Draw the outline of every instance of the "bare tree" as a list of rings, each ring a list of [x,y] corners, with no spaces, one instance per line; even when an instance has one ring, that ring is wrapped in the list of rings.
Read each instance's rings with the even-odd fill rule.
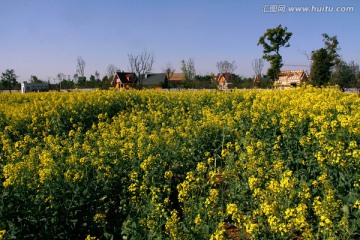
[[[234,72],[237,68],[235,61],[230,62],[226,60],[218,62],[216,64],[218,70],[220,74],[227,73],[234,73]]]
[[[164,70],[163,68],[163,72],[166,73],[167,80],[166,84],[165,82],[166,87],[170,87],[170,80],[173,75],[175,71],[175,69],[170,62],[169,62],[165,68]]]
[[[174,73],[176,69],[173,67],[171,63],[168,63],[165,68],[164,70],[163,68],[163,72],[167,74],[167,78],[170,79]]]
[[[153,63],[154,63],[154,58],[153,54],[148,52],[145,50],[140,54],[138,55],[128,54],[128,58],[130,66],[131,71],[135,73],[138,79],[138,83],[141,87],[142,86],[145,75],[151,71]]]
[[[261,76],[262,70],[264,66],[264,62],[263,59],[259,58],[258,59],[254,59],[251,64],[252,64],[252,67],[256,75],[257,76]]]
[[[109,64],[111,65],[108,65],[107,70],[107,74],[108,78],[113,78],[116,73],[118,70],[113,64]]]
[[[189,81],[194,80],[196,75],[195,67],[193,58],[191,58],[187,60],[189,61],[182,60],[181,63],[181,69],[184,75],[184,76],[186,82]]]
[[[81,76],[79,77],[84,77],[84,72],[86,63],[84,59],[81,56],[77,58],[77,73]]]

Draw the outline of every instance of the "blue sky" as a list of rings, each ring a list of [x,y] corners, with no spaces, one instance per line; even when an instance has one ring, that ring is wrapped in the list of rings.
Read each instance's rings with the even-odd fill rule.
[[[180,60],[194,58],[197,74],[217,73],[216,62],[223,60],[235,61],[238,67],[236,73],[242,76],[250,77],[254,74],[251,65],[251,60],[262,57],[262,47],[257,45],[258,39],[268,29],[279,25],[286,26],[293,35],[290,41],[290,47],[281,50],[285,65],[310,65],[310,62],[304,54],[323,47],[322,34],[337,35],[341,49],[340,54],[345,61],[354,61],[360,64],[360,29],[357,25],[360,21],[360,0],[333,0],[329,1],[313,0],[143,0],[0,0],[0,72],[13,68],[21,81],[29,80],[31,75],[35,75],[44,80],[54,79],[59,72],[71,76],[76,73],[76,60],[79,55],[86,61],[85,75],[88,77],[97,70],[103,77],[109,64],[113,64],[121,70],[129,70],[127,53],[137,54],[145,50],[153,53],[155,58],[152,72],[160,72],[170,62],[180,72]],[[346,6],[354,7],[353,12],[289,12],[291,6],[341,7]],[[285,12],[268,13],[270,5],[285,5]],[[284,66],[289,69],[297,67]],[[267,64],[262,72],[266,72]]]

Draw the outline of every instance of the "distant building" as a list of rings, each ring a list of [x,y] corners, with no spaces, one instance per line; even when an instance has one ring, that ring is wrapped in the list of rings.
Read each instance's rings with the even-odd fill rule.
[[[134,85],[137,83],[137,78],[135,73],[127,72],[123,72],[123,71],[121,72],[116,72],[113,79],[113,85],[115,88],[116,89],[125,89]]]
[[[261,76],[257,75],[256,75],[253,82],[255,83],[253,84],[260,84],[261,80]]]
[[[33,92],[44,92],[49,91],[49,83],[22,83],[21,86],[21,91],[22,93]]]
[[[260,74],[262,75],[255,75],[253,82],[253,83],[252,87],[254,88],[258,88],[262,86],[260,85],[264,85],[261,87],[265,87],[266,83],[264,83],[268,80],[267,75]]]
[[[230,81],[231,77],[233,74],[229,73],[221,73],[223,74],[218,74],[215,78],[215,80],[218,84],[218,88],[224,90],[222,89],[227,89],[229,84],[232,84],[228,81]]]
[[[182,73],[172,73],[174,74],[170,74],[169,81],[170,86],[172,86],[176,87],[180,86],[184,79],[185,79],[185,75]]]
[[[143,81],[143,86],[147,88],[160,88],[168,81],[166,73],[151,73],[147,74]]]
[[[280,88],[285,88],[293,86],[293,87],[298,86],[303,82],[307,80],[308,78],[307,74],[305,70],[285,70],[280,72],[278,80],[275,81],[276,86]]]

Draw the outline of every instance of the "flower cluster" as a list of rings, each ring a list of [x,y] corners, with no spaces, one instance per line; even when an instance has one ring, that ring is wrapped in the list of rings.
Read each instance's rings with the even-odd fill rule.
[[[0,239],[58,239],[298,239],[355,239],[359,233],[360,203],[360,98],[354,94],[341,93],[335,89],[320,89],[308,86],[294,90],[242,91],[227,92],[213,91],[181,91],[177,92],[147,91],[105,91],[60,93],[0,94],[0,176],[1,182]]]

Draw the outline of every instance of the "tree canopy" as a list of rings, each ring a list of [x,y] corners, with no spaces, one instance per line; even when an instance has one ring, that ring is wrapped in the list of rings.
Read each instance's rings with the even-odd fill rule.
[[[290,47],[289,41],[293,33],[287,31],[287,27],[283,28],[280,24],[277,28],[267,29],[263,36],[260,37],[257,45],[262,45],[264,49],[263,52],[263,59],[267,60],[270,64],[270,68],[268,70],[267,74],[270,80],[273,82],[278,79],[281,67],[283,66],[282,57],[279,52],[281,47]]]
[[[131,70],[131,71],[135,73],[139,81],[138,82],[139,86],[142,86],[143,82],[144,79],[146,74],[151,72],[154,61],[154,55],[148,51],[144,50],[143,52],[137,55],[129,54],[128,53],[128,58]]]
[[[311,60],[312,60],[310,76],[309,81],[312,85],[317,86],[322,86],[328,84],[330,80],[331,72],[331,68],[340,62],[339,56],[337,51],[341,48],[338,47],[339,43],[336,36],[330,37],[327,33],[322,34],[325,47],[324,47],[312,52]]]
[[[358,80],[358,76],[360,72],[359,67],[360,66],[353,61],[349,62],[351,63],[346,63],[345,61],[341,61],[337,64],[336,64],[331,75],[331,77],[330,82],[339,86],[342,91],[344,91],[346,87],[347,88],[356,87],[356,85]]]
[[[237,68],[236,62],[234,61],[230,62],[226,60],[222,60],[224,61],[220,61],[216,63],[216,68],[217,66],[218,71],[220,74],[225,73],[234,73]]]
[[[195,59],[191,58],[186,61],[184,60],[181,61],[181,69],[184,75],[185,80],[184,78],[185,83],[191,81],[195,79],[196,73],[194,60]]]
[[[6,71],[2,73],[0,80],[0,81],[2,88],[8,89],[11,94],[11,90],[15,87],[18,87],[19,83],[17,81],[18,76],[15,74],[15,70],[13,69],[7,69]]]

